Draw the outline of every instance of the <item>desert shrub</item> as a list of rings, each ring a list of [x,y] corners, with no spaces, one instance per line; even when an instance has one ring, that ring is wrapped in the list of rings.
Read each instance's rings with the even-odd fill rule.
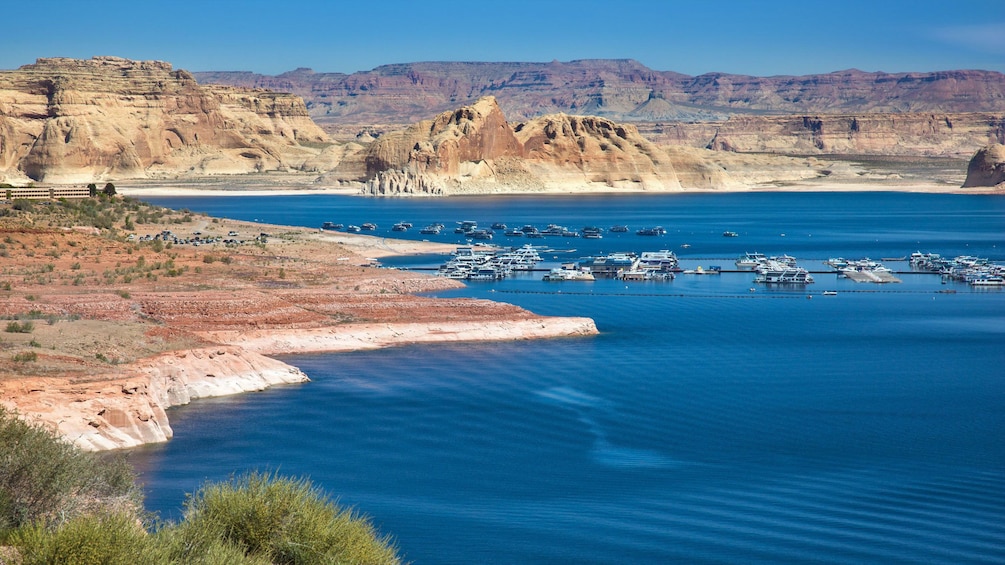
[[[197,532],[185,531],[177,526],[170,525],[157,531],[154,536],[154,542],[159,549],[159,554],[166,556],[167,562],[173,564],[182,563],[196,565],[271,565],[271,561],[266,556],[252,555],[247,555],[244,548],[216,537],[201,535]]]
[[[91,516],[76,516],[54,531],[39,523],[24,527],[12,533],[7,543],[17,549],[21,559],[17,562],[22,565],[126,565],[160,563],[168,563],[163,550],[158,547],[132,514],[123,511]]]
[[[19,363],[25,363],[38,361],[37,360],[38,357],[36,352],[22,352],[16,354],[11,357],[12,361]]]
[[[400,564],[395,548],[388,538],[379,535],[370,522],[350,509],[343,508],[333,502],[308,480],[287,478],[265,473],[254,472],[225,483],[206,484],[186,502],[185,519],[178,527],[178,533],[185,541],[183,545],[199,553],[212,541],[220,540],[244,549],[248,555],[266,558],[275,564],[343,563]]]
[[[142,496],[134,481],[134,472],[123,457],[103,457],[93,453],[83,452],[39,425],[24,421],[0,406],[0,533],[31,524],[43,527],[52,527],[76,517],[102,511],[129,511],[139,508]]]
[[[16,321],[12,321],[7,324],[5,332],[10,333],[30,333],[34,330],[34,326],[33,322],[28,321],[21,323]]]

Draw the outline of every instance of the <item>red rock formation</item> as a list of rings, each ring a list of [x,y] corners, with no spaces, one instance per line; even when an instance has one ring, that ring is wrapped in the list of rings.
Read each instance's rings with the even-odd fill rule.
[[[71,182],[142,177],[151,173],[172,174],[191,172],[249,172],[298,166],[315,151],[306,151],[298,142],[326,142],[327,136],[311,120],[301,99],[294,96],[264,91],[200,86],[187,71],[173,70],[170,63],[99,57],[90,60],[40,59],[15,71],[0,72],[0,175],[52,182]]]
[[[439,194],[463,192],[499,192],[559,186],[572,189],[598,185],[611,189],[673,190],[682,188],[671,160],[663,151],[641,136],[633,126],[620,125],[604,118],[561,115],[545,116],[511,127],[493,97],[486,97],[476,103],[416,124],[403,131],[382,136],[369,149],[366,160],[368,189],[371,194]]]
[[[532,164],[576,172],[571,182],[600,183],[613,187],[635,183],[648,190],[677,189],[681,187],[671,160],[664,152],[640,135],[634,126],[617,124],[609,120],[596,117],[570,116],[560,114],[541,117],[516,126],[516,134],[522,144],[526,161]]]

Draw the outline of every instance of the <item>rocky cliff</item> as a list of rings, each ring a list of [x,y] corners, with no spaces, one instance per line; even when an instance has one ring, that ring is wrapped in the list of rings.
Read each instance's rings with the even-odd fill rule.
[[[351,74],[314,72],[303,68],[276,76],[236,72],[206,72],[194,74],[200,82],[266,88],[302,95],[313,118],[321,125],[411,123],[492,94],[509,118],[523,120],[549,113],[603,116],[617,121],[720,120],[734,114],[829,114],[951,112],[999,112],[1005,103],[1005,75],[990,71],[968,70],[917,73],[890,73],[849,70],[817,75],[759,77],[718,73],[690,76],[670,71],[656,71],[634,60],[579,60],[567,62],[424,62],[389,65]]]
[[[787,116],[734,116],[725,121],[651,124],[642,128],[646,135],[659,142],[728,151],[797,154],[912,155],[970,157],[976,148],[995,142],[1005,142],[1005,112],[952,114],[948,113],[861,114],[847,115],[822,114]]]
[[[382,136],[369,147],[365,157],[367,192],[377,195],[417,194],[448,194],[482,192],[522,192],[554,188],[621,190],[678,190],[682,188],[673,161],[664,151],[640,135],[634,126],[618,124],[603,118],[560,114],[543,116],[512,126],[508,123],[494,98],[486,97],[473,104],[415,124],[404,130]],[[690,175],[694,188],[714,188],[722,185],[724,170],[721,175]]]
[[[963,185],[964,188],[975,187],[992,187],[999,186],[1005,189],[1005,145],[998,143],[979,149],[969,163],[966,180]]]
[[[301,145],[328,141],[325,133],[312,121],[302,100],[296,96],[260,90],[199,85],[189,73],[158,61],[134,61],[111,57],[98,57],[89,60],[43,59],[14,71],[0,71],[0,178],[56,182],[86,182],[110,179],[136,178],[154,175],[241,173],[300,167],[318,151]]]

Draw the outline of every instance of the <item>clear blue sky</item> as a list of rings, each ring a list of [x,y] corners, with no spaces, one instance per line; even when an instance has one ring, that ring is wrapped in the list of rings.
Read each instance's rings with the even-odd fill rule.
[[[0,69],[13,69],[42,57],[89,58],[97,54],[163,60],[190,71],[243,70],[274,74],[306,66],[320,72],[352,72],[390,63],[425,61],[542,61],[593,58],[633,58],[656,70],[671,70],[694,75],[714,71],[758,75],[823,73],[851,68],[886,72],[973,69],[1005,71],[1005,0],[795,0],[691,0],[684,2],[665,0],[419,0],[294,1],[132,0],[24,0],[9,2],[0,11]]]

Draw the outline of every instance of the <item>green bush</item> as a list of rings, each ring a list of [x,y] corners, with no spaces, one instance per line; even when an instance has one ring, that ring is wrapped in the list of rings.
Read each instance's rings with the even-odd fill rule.
[[[58,438],[50,431],[38,425],[27,422],[0,407],[0,533],[29,524],[53,526],[75,517],[103,510],[127,510],[140,508],[141,492],[136,485],[133,470],[123,457],[104,457],[81,451],[71,444]]]
[[[400,564],[396,549],[388,538],[380,536],[370,522],[350,509],[341,508],[305,479],[295,479],[254,472],[226,483],[205,485],[186,502],[185,521],[179,526],[185,546],[195,548],[206,547],[209,540],[220,540],[244,548],[249,555],[263,557],[277,564],[345,563],[374,564]]]
[[[19,565],[127,565],[161,563],[168,563],[164,551],[154,542],[132,514],[123,512],[116,512],[103,515],[89,516],[79,516],[67,522],[54,532],[41,524],[36,524],[19,529],[10,536],[8,543],[17,549],[20,556]]]
[[[6,328],[6,332],[11,333],[31,333],[34,329],[34,324],[29,321],[22,323],[16,321],[12,321],[7,324]]]
[[[149,533],[143,520],[140,495],[132,469],[124,459],[85,453],[40,426],[23,421],[0,407],[0,547],[0,563],[73,565],[180,564],[213,565],[324,564],[400,564],[396,549],[387,537],[380,536],[369,521],[349,509],[341,508],[305,479],[286,478],[254,472],[226,483],[205,485],[187,500],[183,522],[161,524]]]
[[[12,361],[19,363],[37,362],[38,356],[36,352],[30,351],[32,352],[24,352],[18,353],[12,356]]]

